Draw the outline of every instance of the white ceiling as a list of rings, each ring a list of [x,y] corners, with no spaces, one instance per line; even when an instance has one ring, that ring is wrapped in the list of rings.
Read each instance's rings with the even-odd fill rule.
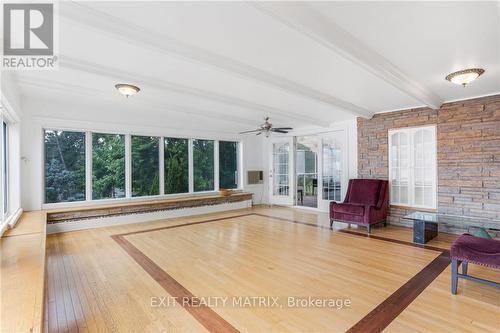
[[[101,114],[103,119],[134,123],[141,122],[178,128],[205,129],[230,133],[251,129],[261,123],[264,116],[270,116],[274,125],[295,127],[322,126],[359,116],[369,117],[377,112],[416,107],[424,105],[435,107],[446,101],[500,93],[500,7],[498,2],[258,2],[136,2],[115,1],[111,2],[60,2],[60,68],[56,71],[26,71],[17,73],[17,81],[23,98],[55,106],[43,108],[42,115],[75,119],[85,118],[81,107],[70,107],[78,104],[94,111],[88,113],[88,118]],[[465,89],[443,80],[449,72],[470,67],[483,67],[486,73]],[[139,94],[127,99],[117,93],[114,84],[123,82],[137,84],[143,89]]]

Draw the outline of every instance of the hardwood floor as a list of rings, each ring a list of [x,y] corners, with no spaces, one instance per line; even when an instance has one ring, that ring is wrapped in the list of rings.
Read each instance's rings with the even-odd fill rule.
[[[460,280],[458,296],[451,295],[449,267],[442,257],[456,236],[443,234],[430,242],[428,249],[412,246],[410,229],[397,227],[375,228],[371,238],[363,236],[364,230],[349,229],[352,233],[329,230],[327,215],[291,209],[263,207],[222,213],[51,235],[47,241],[47,278],[45,328],[47,332],[158,332],[233,331],[252,332],[272,331],[319,332],[343,332],[357,327],[366,320],[373,320],[362,331],[379,331],[382,326],[389,332],[442,332],[447,331],[494,332],[499,330],[500,292],[494,288]],[[288,297],[303,298],[308,296],[324,299],[350,300],[350,305],[340,309],[330,307],[288,308]],[[232,303],[240,296],[261,296],[278,297],[279,306],[267,307],[263,306],[247,307]],[[181,300],[186,296],[215,301],[217,297],[229,297],[226,306],[213,303],[211,307],[190,303],[160,304],[162,300]],[[498,271],[472,266],[471,273],[499,281]],[[409,302],[408,308],[401,307],[405,299]],[[345,228],[344,224],[335,224],[339,228]],[[381,326],[373,325],[375,319]]]

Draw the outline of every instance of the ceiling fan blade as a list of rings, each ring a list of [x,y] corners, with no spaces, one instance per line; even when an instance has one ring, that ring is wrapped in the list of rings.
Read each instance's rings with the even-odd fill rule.
[[[272,132],[283,133],[287,133],[289,132],[281,129],[276,128],[272,128],[271,130]]]
[[[258,130],[253,130],[241,132],[239,132],[239,134],[243,134],[257,132],[261,131],[261,129],[256,129]]]
[[[255,135],[261,135],[263,133],[261,132],[260,132]]]
[[[293,128],[289,127],[278,127],[274,129],[281,130],[293,130]]]

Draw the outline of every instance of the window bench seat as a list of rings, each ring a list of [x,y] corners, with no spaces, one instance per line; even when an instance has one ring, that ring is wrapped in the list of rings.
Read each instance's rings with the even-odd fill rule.
[[[252,193],[242,192],[237,192],[227,196],[222,196],[218,194],[199,196],[180,197],[168,199],[163,199],[134,201],[125,203],[118,203],[106,205],[97,205],[91,206],[49,210],[47,212],[47,224],[53,224],[71,221],[123,215],[156,212],[160,211],[180,209],[207,206],[247,201],[252,199]]]
[[[0,239],[0,246],[1,260],[0,267],[1,295],[0,332],[43,332],[43,326],[45,259],[46,225],[46,213],[41,211],[23,213],[15,227],[7,231]]]

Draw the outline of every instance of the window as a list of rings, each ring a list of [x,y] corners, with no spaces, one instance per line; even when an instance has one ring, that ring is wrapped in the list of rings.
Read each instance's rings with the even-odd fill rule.
[[[234,189],[238,187],[238,142],[219,141],[219,178],[220,188],[229,189]]]
[[[117,199],[174,194],[185,194],[197,192],[213,191],[219,188],[236,189],[239,185],[239,169],[240,159],[239,142],[150,136],[102,133],[95,133],[89,131],[46,129],[44,133],[44,204],[55,204],[80,201],[89,203],[94,200]],[[0,205],[7,208],[7,189],[8,155],[7,124],[4,123],[0,135]]]
[[[435,126],[427,126],[429,127],[412,128],[393,130],[389,132],[389,176],[391,184],[391,203],[394,204],[425,208],[436,208],[436,130]]]
[[[92,199],[120,198],[125,197],[125,139],[124,135],[112,134],[92,133]]]
[[[290,148],[288,143],[273,143],[273,174],[274,172],[273,181],[273,195],[278,196],[289,196],[289,189],[290,185],[289,178],[289,152]]]
[[[4,215],[8,213],[8,191],[9,187],[8,176],[8,130],[7,123],[3,121],[2,134],[2,145],[3,175],[3,189],[2,193],[3,197],[3,213]]]
[[[141,196],[150,196],[159,194],[159,137],[143,136],[132,136],[131,141],[132,178],[132,196],[136,197]]]
[[[324,138],[322,143],[323,155],[322,183],[323,187],[323,199],[326,200],[341,201],[341,188],[342,158],[342,152],[341,147],[338,141],[332,138]]]
[[[81,201],[85,199],[85,132],[45,130],[44,134],[45,150],[45,202],[50,203],[76,201]]]
[[[184,193],[189,192],[189,170],[188,151],[189,141],[188,139],[168,138],[164,138],[164,174],[165,194]]]
[[[214,141],[208,140],[193,140],[193,158],[194,190],[195,192],[204,191],[210,191],[214,190]]]

